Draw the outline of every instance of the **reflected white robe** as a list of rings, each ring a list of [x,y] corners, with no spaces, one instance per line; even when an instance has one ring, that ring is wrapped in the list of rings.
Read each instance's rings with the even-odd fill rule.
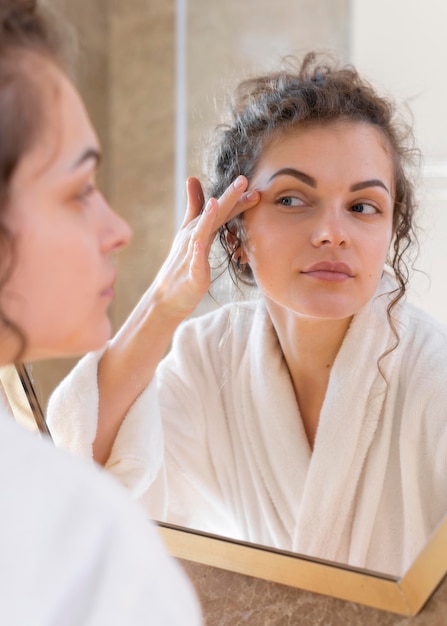
[[[201,623],[198,603],[185,575],[167,554],[154,528],[124,490],[104,472],[55,448],[52,444],[24,430],[0,404],[0,514],[1,522],[0,545],[0,624],[10,626],[139,626],[155,624],[162,626],[179,626]]]
[[[126,454],[131,456],[132,445],[138,446],[138,457],[146,460],[138,492],[155,518],[245,540],[393,574],[401,575],[421,549],[447,509],[447,328],[410,304],[400,305],[397,312],[399,345],[380,361],[381,375],[377,361],[396,342],[385,315],[387,299],[379,296],[354,317],[332,369],[313,451],[309,448],[287,368],[274,330],[262,301],[230,305],[185,323],[177,332],[171,352],[160,366],[157,374],[165,450],[163,465],[150,489],[143,493],[157,472],[158,415],[144,412],[144,393],[139,399],[140,415],[133,414],[122,425],[127,447],[122,454],[118,440],[112,453],[114,470],[126,484]],[[69,447],[77,432],[85,432],[85,415],[92,423],[88,430],[94,432],[95,413],[88,408],[88,396],[95,396],[95,357],[90,355],[90,364],[82,361],[53,397],[52,407],[58,407],[61,390],[70,401],[73,433],[60,434],[58,424],[51,420],[51,428],[58,443]],[[74,410],[73,393],[84,402]],[[89,454],[90,441],[83,454]]]

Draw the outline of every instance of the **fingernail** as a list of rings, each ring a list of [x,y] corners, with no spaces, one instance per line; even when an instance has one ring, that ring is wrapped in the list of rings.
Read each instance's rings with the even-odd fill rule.
[[[258,192],[254,190],[247,192],[246,196],[245,196],[248,201],[252,201],[257,199],[258,197]]]
[[[244,184],[244,177],[240,175],[240,176],[237,177],[233,184],[235,188],[241,188]]]
[[[207,202],[205,206],[204,212],[209,212],[211,208],[212,204],[212,198],[210,198]]]

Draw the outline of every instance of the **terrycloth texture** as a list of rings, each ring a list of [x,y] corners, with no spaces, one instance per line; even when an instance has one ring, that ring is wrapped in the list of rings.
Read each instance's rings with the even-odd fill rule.
[[[150,626],[180,626],[201,624],[200,611],[195,595],[186,577],[176,562],[167,555],[156,530],[126,492],[108,475],[92,464],[74,458],[19,426],[0,401],[0,510],[1,522],[0,545],[0,624],[7,626]]]
[[[270,320],[262,302],[231,305],[184,324],[176,335],[171,352],[161,365],[157,374],[165,443],[165,460],[162,472],[143,499],[154,518],[233,537],[401,576],[447,510],[447,329],[409,303],[397,311],[400,342],[398,347],[380,361],[380,357],[396,342],[386,318],[387,297],[378,297],[354,318],[334,364],[322,410],[313,453],[305,435],[289,374]],[[84,430],[83,417],[87,414],[87,405],[77,418],[75,429]],[[139,416],[157,429],[157,415]],[[156,469],[149,457],[146,469],[154,476]]]
[[[177,335],[171,353],[159,369],[158,376],[166,445],[165,482],[170,490],[160,515],[173,522],[323,558],[402,575],[447,510],[447,332],[443,326],[409,304],[399,307],[399,346],[379,362],[380,358],[395,342],[385,314],[388,299],[379,296],[354,318],[333,367],[321,414],[313,454],[308,445],[288,371],[273,328],[262,302],[231,306],[185,324]]]
[[[105,466],[109,470],[137,497],[144,493],[153,482],[159,471],[163,461],[163,437],[157,397],[156,382],[154,378],[148,387],[137,399],[130,409],[117,435],[109,458]],[[104,351],[91,352],[83,358],[56,389],[49,400],[47,411],[47,420],[54,443],[58,446],[69,449],[74,454],[91,459],[93,454],[92,447],[96,434],[98,417],[98,395],[97,372],[98,362]]]

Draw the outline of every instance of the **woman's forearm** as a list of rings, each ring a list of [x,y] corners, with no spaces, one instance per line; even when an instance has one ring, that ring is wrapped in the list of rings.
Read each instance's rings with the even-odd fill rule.
[[[98,462],[104,465],[109,456],[114,442],[123,420],[133,403],[150,383],[158,365],[168,348],[174,332],[179,323],[178,319],[170,319],[164,313],[162,307],[153,302],[147,303],[151,295],[146,293],[129,318],[105,351],[98,365],[98,386],[99,400],[98,423],[96,438],[93,444],[93,457]]]

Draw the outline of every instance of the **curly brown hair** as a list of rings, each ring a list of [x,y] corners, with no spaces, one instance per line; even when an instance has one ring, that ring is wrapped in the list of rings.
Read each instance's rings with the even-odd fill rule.
[[[67,44],[67,36],[70,43],[72,34],[67,25],[46,9],[39,7],[34,0],[0,0],[0,292],[12,273],[14,265],[14,239],[4,223],[4,216],[8,206],[10,185],[18,164],[23,156],[39,138],[44,118],[44,90],[33,75],[33,66],[30,55],[39,56],[49,60],[62,69],[69,69],[72,47]],[[15,360],[19,361],[26,347],[26,339],[23,333],[13,321],[7,317],[0,306],[0,325],[11,330],[18,339],[19,347]]]
[[[388,306],[388,318],[393,329],[392,310],[404,295],[408,284],[412,245],[417,243],[413,220],[416,204],[412,173],[416,171],[415,165],[419,165],[419,153],[415,146],[411,127],[398,113],[394,103],[381,95],[350,65],[341,65],[331,55],[309,52],[300,64],[296,59],[287,58],[287,69],[244,80],[236,89],[231,107],[229,123],[217,127],[217,137],[212,147],[209,171],[209,196],[219,197],[230,183],[240,174],[251,179],[264,149],[272,138],[298,125],[319,125],[345,121],[371,124],[382,132],[389,146],[394,165],[395,197],[393,216],[393,240],[387,261],[394,271],[398,285]],[[226,254],[233,280],[253,284],[253,276],[248,265],[236,268],[233,256],[234,247],[228,243],[228,233],[237,238],[242,229],[241,216],[221,227],[219,237]]]

